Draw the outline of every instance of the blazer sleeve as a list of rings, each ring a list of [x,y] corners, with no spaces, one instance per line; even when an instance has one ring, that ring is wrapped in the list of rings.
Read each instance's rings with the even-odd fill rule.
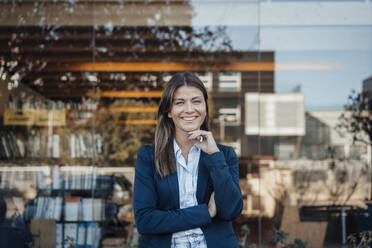
[[[243,203],[242,196],[239,183],[239,170],[238,159],[232,147],[226,147],[225,155],[223,151],[222,151],[211,154],[207,154],[204,161],[209,171],[213,184],[215,195],[215,199],[217,210],[217,214],[221,219],[226,220],[233,220],[240,216],[243,207]]]
[[[172,233],[203,226],[211,223],[211,219],[209,213],[207,205],[203,204],[183,209],[163,210],[157,209],[157,190],[154,181],[154,177],[155,169],[153,165],[154,162],[151,155],[153,149],[149,146],[142,146],[139,151],[136,163],[134,187],[134,198],[133,203],[135,220],[139,234],[151,234]]]

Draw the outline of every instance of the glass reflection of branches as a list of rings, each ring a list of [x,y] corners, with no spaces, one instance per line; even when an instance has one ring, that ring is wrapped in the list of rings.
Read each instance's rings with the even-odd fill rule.
[[[193,8],[190,2],[168,2],[156,3],[151,1],[133,2],[120,1],[110,4],[98,1],[96,8],[99,12],[93,12],[91,3],[76,1],[11,1],[1,3],[0,20],[5,24],[0,27],[2,50],[0,57],[0,79],[7,83],[10,94],[21,85],[48,101],[61,101],[67,106],[79,106],[83,99],[91,96],[92,86],[96,92],[119,91],[161,91],[166,81],[165,78],[174,72],[170,71],[155,71],[150,68],[138,71],[122,70],[108,67],[104,70],[76,69],[81,63],[92,63],[92,53],[95,63],[132,62],[175,62],[196,65],[206,65],[210,70],[216,66],[230,63],[228,59],[240,54],[233,54],[232,42],[226,32],[226,27],[191,26]],[[101,131],[105,132],[103,158],[110,160],[134,161],[135,153],[128,150],[137,150],[139,142],[149,142],[154,125],[133,125],[124,121],[135,117],[155,121],[154,113],[134,113],[112,112],[110,108],[144,108],[157,106],[157,99],[133,99],[107,98],[98,96],[99,100],[96,120],[99,126],[111,126]],[[84,127],[76,126],[74,132]],[[96,15],[94,19],[89,18],[91,14]],[[66,130],[74,129],[73,125]],[[137,8],[140,4],[144,8]]]

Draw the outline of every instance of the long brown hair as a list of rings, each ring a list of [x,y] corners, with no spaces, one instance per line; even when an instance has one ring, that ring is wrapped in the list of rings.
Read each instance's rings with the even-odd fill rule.
[[[190,72],[179,72],[172,77],[167,84],[163,92],[160,102],[157,117],[157,124],[155,134],[155,166],[157,171],[161,178],[163,178],[177,171],[174,154],[173,143],[175,135],[175,127],[172,119],[168,117],[168,114],[171,110],[175,91],[182,86],[190,86],[198,88],[202,92],[206,106],[206,116],[204,121],[201,126],[201,129],[208,131],[209,116],[208,103],[208,95],[203,83],[198,77]]]

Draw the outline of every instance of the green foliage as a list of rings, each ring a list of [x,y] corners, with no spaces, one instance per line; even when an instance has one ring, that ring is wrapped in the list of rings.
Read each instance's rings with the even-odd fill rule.
[[[273,227],[274,234],[273,236],[269,238],[269,240],[270,242],[284,244],[285,240],[287,240],[290,236],[290,234],[285,232],[282,230],[278,230],[274,228]]]
[[[281,248],[307,248],[307,243],[301,240],[302,239],[295,238],[292,243],[287,243],[287,241],[290,237],[290,234],[285,232],[282,230],[278,230],[274,228],[273,227],[274,235],[267,240],[272,243],[279,244]],[[242,226],[241,232],[240,247],[243,248],[255,248],[258,246],[255,244],[247,244],[246,242],[247,236],[251,233],[249,228],[246,224]]]
[[[116,112],[110,111],[111,108],[134,107],[140,108],[149,107],[157,107],[157,102],[143,102],[143,101],[124,99],[126,100],[117,100],[111,104],[106,108],[101,108],[99,112],[99,120],[101,124],[101,131],[103,135],[103,141],[104,161],[121,161],[127,164],[134,164],[136,158],[137,152],[141,145],[153,143],[153,139],[155,131],[155,125],[148,124],[142,125],[123,124],[123,121],[128,120],[155,120],[156,113],[148,112],[126,113]]]
[[[307,243],[297,238],[294,239],[293,243],[286,243],[286,241],[290,238],[290,234],[285,232],[282,230],[278,230],[274,228],[273,227],[274,234],[270,239],[269,237],[269,241],[272,242],[281,244],[281,247],[284,248],[305,248],[307,247]]]
[[[372,231],[366,231],[358,234],[352,234],[347,237],[348,242],[351,246],[353,248],[370,248],[372,244]]]
[[[244,235],[250,235],[250,229],[247,224],[244,224],[241,229],[241,234]]]
[[[297,238],[295,238],[293,243],[289,244],[286,244],[282,247],[285,248],[305,248],[307,247],[307,243]]]
[[[127,244],[122,248],[138,248],[138,244]]]
[[[64,244],[65,246],[68,245],[68,248],[73,248],[77,247],[75,245],[75,241],[73,237],[69,236],[67,236],[64,240]]]

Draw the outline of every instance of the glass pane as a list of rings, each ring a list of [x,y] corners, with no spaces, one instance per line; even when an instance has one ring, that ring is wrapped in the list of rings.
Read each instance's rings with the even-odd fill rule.
[[[352,137],[359,131],[345,128],[353,121],[348,117],[358,109],[355,100],[352,110],[345,114],[344,105],[351,103],[350,95],[354,97],[353,89],[358,93],[362,92],[362,84],[367,87],[372,71],[372,39],[371,6],[370,2],[340,1],[323,2],[274,1],[260,3],[261,24],[260,29],[260,50],[275,52],[275,92],[272,96],[263,93],[258,96],[259,106],[249,106],[252,111],[257,109],[256,119],[247,119],[252,123],[259,123],[259,129],[263,155],[273,156],[272,166],[261,166],[261,178],[262,242],[268,245],[267,238],[273,234],[272,227],[283,230],[291,235],[287,242],[293,242],[293,238],[298,238],[308,243],[309,247],[331,247],[346,244],[346,238],[349,234],[370,230],[370,226],[361,224],[369,218],[362,217],[367,211],[360,206],[371,207],[366,199],[371,199],[371,174],[370,141],[362,142]],[[361,135],[368,136],[368,130]]]
[[[176,72],[191,71],[201,79],[208,91],[210,128],[217,143],[233,147],[239,159],[239,182],[244,204],[240,217],[232,220],[235,233],[241,245],[275,246],[275,241],[267,241],[275,234],[274,227],[307,242],[310,247],[339,246],[347,235],[372,229],[366,223],[372,223],[366,216],[371,206],[367,199],[371,199],[371,147],[369,117],[372,59],[372,4],[368,1],[150,1],[1,1],[0,6],[0,103],[0,195],[7,208],[3,220],[8,229],[0,234],[2,242],[15,227],[23,231],[23,237],[16,240],[48,247],[62,247],[66,245],[120,246],[137,244],[139,236],[135,226],[132,202],[137,152],[142,145],[154,143],[158,107],[163,89]]]

